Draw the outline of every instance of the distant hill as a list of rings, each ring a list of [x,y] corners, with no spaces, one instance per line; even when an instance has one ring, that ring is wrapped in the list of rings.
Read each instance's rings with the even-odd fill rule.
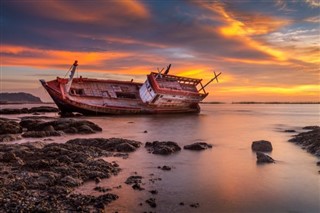
[[[4,104],[21,103],[42,103],[41,99],[40,98],[28,93],[20,92],[18,93],[0,93],[0,104]]]

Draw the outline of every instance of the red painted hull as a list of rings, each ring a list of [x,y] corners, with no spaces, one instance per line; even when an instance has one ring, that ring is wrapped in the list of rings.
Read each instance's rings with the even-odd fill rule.
[[[133,100],[117,99],[113,99],[112,104],[105,105],[97,104],[91,104],[95,101],[100,101],[103,97],[92,97],[94,96],[78,97],[71,96],[68,94],[64,94],[62,87],[65,83],[65,79],[59,79],[47,82],[41,81],[42,85],[47,91],[62,113],[73,112],[77,112],[81,113],[85,115],[111,115],[134,114],[149,114],[172,113],[200,113],[200,107],[198,103],[189,103],[182,106],[173,106],[175,105],[167,106],[158,106],[154,104],[144,103],[138,98]],[[105,81],[105,83],[109,83],[118,84],[129,86],[135,86],[139,87],[142,84],[123,81]],[[93,79],[86,80],[91,83],[96,81],[100,83],[104,81]],[[76,83],[79,79],[75,79]]]

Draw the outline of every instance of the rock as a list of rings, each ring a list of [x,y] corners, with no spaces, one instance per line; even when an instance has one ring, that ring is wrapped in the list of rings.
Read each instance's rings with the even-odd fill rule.
[[[161,167],[157,167],[160,168],[162,170],[166,171],[170,171],[171,169],[171,167],[165,165]]]
[[[21,126],[28,129],[28,131],[49,131],[47,130],[53,131],[51,130],[61,131],[68,134],[78,133],[85,134],[89,134],[102,131],[102,128],[95,124],[89,121],[84,120],[80,120],[68,118],[61,118],[49,121],[46,121],[38,119],[34,119],[26,118],[28,119],[23,119],[20,123]]]
[[[21,136],[17,134],[2,134],[4,135],[0,135],[0,142],[9,142],[19,140],[21,139]]]
[[[308,130],[312,130],[319,129],[320,127],[318,126],[307,126],[303,127],[303,129]]]
[[[0,109],[0,114],[20,114],[27,113],[29,112],[27,108],[18,109],[16,108],[2,108],[4,109]]]
[[[19,125],[20,124],[12,120],[5,120],[1,119],[0,122],[0,135],[3,134],[14,134],[21,133],[22,131],[22,127]]]
[[[153,154],[167,155],[180,151],[181,149],[177,144],[177,143],[171,141],[163,142],[155,141],[153,142],[148,142],[145,144],[145,148],[150,152]]]
[[[146,130],[142,133],[148,133],[148,131]]]
[[[80,185],[82,184],[82,180],[78,179],[79,178],[74,178],[70,176],[66,176],[64,177],[59,181],[63,184],[62,185],[71,187],[75,187]]]
[[[106,192],[113,190],[110,188],[106,188],[98,186],[93,189],[96,191],[105,193],[103,192]]]
[[[272,145],[271,142],[263,140],[259,140],[261,141],[256,141],[252,142],[252,146],[251,147],[253,151],[267,152],[271,152],[273,148],[272,149]]]
[[[132,185],[132,188],[135,190],[139,190],[140,191],[144,190],[143,186],[142,188],[141,185],[138,183],[136,183]]]
[[[294,130],[288,129],[290,130],[284,130],[284,132],[291,133],[297,132]]]
[[[20,122],[21,127],[25,128],[30,131],[33,130],[37,130],[37,128],[36,128],[40,123],[44,123],[44,121],[39,119],[35,119],[34,117],[34,119],[28,118],[22,118],[22,120]]]
[[[130,185],[140,183],[142,182],[142,178],[144,177],[141,176],[130,176],[130,178],[129,176],[125,182],[126,184]]]
[[[95,180],[96,183],[100,183],[101,181],[102,180],[98,177],[96,177]]]
[[[191,150],[204,150],[210,148],[212,148],[212,145],[208,144],[204,142],[196,142],[198,143],[194,143],[189,145],[185,145],[184,148],[184,149]]]
[[[105,151],[95,147],[67,144],[46,144],[42,142],[32,142],[23,144],[0,144],[0,164],[1,168],[0,187],[0,203],[2,208],[9,212],[90,212],[93,210],[101,212],[105,205],[119,197],[112,194],[106,194],[96,197],[88,195],[79,195],[72,193],[74,188],[89,180],[95,180],[95,178],[106,178],[119,173],[120,169],[101,159],[95,159],[104,155]],[[100,190],[104,192],[108,190]]]
[[[46,112],[59,112],[59,109],[55,107],[45,106],[41,106],[37,107],[33,107],[29,109],[29,113],[33,113]]]
[[[149,191],[150,193],[156,195],[154,194],[158,194],[158,191],[156,190],[151,190]]]
[[[185,205],[184,202],[180,202],[179,205],[184,206]]]
[[[156,202],[155,198],[150,198],[145,201],[148,205],[149,204],[150,207],[155,208],[156,208],[157,204],[156,206]]]
[[[201,205],[198,203],[193,203],[189,205],[191,206],[189,207],[196,208],[197,208]]]
[[[134,151],[141,146],[142,143],[137,141],[130,140],[119,138],[111,138],[107,139],[103,138],[97,138],[85,139],[80,138],[76,139],[70,140],[65,143],[69,144],[73,144],[85,146],[92,146],[97,147],[106,151],[126,152],[132,152]]]
[[[308,126],[304,128],[307,129],[311,129],[311,131],[300,133],[298,135],[292,136],[294,137],[290,139],[289,142],[293,142],[299,145],[303,148],[307,150],[309,152],[319,157],[320,155],[320,127],[314,126]]]
[[[38,138],[54,136],[60,136],[63,134],[59,131],[28,131],[23,134],[22,133],[22,137],[29,138]]]
[[[275,162],[274,159],[273,159],[269,156],[261,152],[258,152],[256,153],[257,157],[257,163],[273,163]]]
[[[80,126],[79,126],[77,130],[79,133],[84,134],[92,134],[96,132],[92,129],[92,128],[85,124]]]

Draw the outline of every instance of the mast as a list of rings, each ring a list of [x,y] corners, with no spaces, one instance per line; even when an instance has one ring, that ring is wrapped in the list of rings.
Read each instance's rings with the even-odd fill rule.
[[[71,86],[73,79],[76,69],[76,68],[78,65],[78,61],[76,60],[70,69],[71,69],[69,78],[67,83],[65,87],[67,93],[68,93],[71,87]]]
[[[207,83],[203,86],[201,83],[201,90],[200,88],[198,92],[200,92],[202,89],[206,94],[205,90],[205,87],[209,85],[212,81],[216,80],[218,84],[218,76],[221,75],[221,71],[219,74],[216,74],[214,71],[214,78],[213,78]]]

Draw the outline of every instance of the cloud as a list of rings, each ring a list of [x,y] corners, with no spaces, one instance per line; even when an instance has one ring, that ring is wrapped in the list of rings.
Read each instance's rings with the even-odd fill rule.
[[[317,8],[315,7],[320,7],[320,1],[318,0],[304,0],[306,4],[307,3],[309,6],[314,7]]]
[[[318,14],[317,16],[313,16],[305,18],[304,21],[314,23],[320,23],[320,17]]]

